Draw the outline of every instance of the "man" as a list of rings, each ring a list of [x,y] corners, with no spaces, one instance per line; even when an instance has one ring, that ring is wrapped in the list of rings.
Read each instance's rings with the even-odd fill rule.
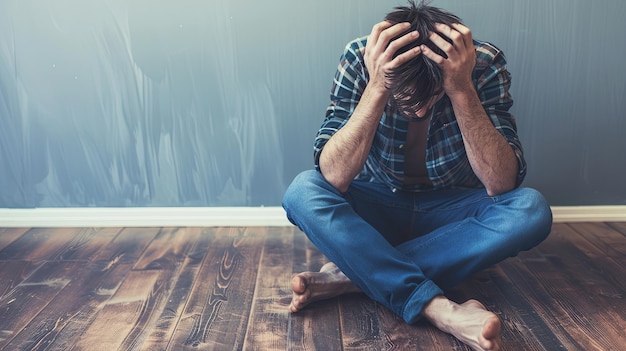
[[[473,41],[471,32],[457,17],[443,10],[411,1],[407,7],[398,7],[372,28],[371,35],[349,42],[341,59],[331,92],[331,102],[315,142],[315,170],[305,171],[297,176],[286,192],[283,203],[289,220],[299,227],[330,261],[318,272],[306,272],[295,275],[292,280],[293,298],[289,309],[294,313],[312,302],[350,292],[361,291],[392,310],[410,324],[423,318],[476,350],[499,350],[501,320],[475,299],[458,305],[443,294],[473,273],[539,244],[550,232],[552,220],[549,206],[538,191],[519,187],[526,173],[526,166],[514,119],[508,111],[513,104],[509,92],[510,78],[502,52],[487,42]]]

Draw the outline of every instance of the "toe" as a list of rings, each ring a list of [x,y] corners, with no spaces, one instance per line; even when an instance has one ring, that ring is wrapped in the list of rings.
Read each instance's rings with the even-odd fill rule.
[[[300,274],[293,276],[291,282],[293,292],[297,294],[303,294],[306,289],[306,279]]]

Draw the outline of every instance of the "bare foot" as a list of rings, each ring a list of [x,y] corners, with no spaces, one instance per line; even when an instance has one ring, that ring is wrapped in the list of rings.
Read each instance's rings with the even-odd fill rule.
[[[454,336],[461,341],[475,350],[484,351],[496,351],[500,350],[501,341],[500,337],[501,323],[497,315],[487,310],[483,304],[475,300],[469,300],[462,304],[458,304],[442,296],[438,296],[432,300],[424,309],[422,313],[425,317],[428,320],[441,330]]]
[[[334,263],[330,262],[324,265],[319,272],[305,272],[294,275],[291,281],[293,295],[289,310],[293,313],[301,310],[310,303],[338,296],[346,293],[357,292],[361,290],[353,284]]]

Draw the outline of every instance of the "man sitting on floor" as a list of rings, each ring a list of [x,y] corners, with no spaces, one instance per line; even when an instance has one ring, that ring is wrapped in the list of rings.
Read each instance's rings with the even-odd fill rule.
[[[526,174],[526,165],[514,118],[508,111],[513,103],[509,93],[510,79],[503,53],[490,43],[473,40],[471,32],[457,16],[440,9],[411,1],[408,6],[397,8],[374,26],[369,36],[348,43],[339,65],[331,92],[331,102],[315,141],[315,169],[299,174],[286,191],[283,204],[290,221],[299,227],[330,261],[318,272],[306,272],[295,275],[292,280],[293,298],[289,309],[294,313],[312,302],[350,292],[361,291],[398,314],[408,323],[414,323],[423,317],[442,331],[449,333],[476,350],[499,350],[501,320],[473,299],[459,305],[445,297],[445,292],[472,274],[539,244],[550,232],[552,220],[550,209],[542,195],[533,189],[519,187]]]

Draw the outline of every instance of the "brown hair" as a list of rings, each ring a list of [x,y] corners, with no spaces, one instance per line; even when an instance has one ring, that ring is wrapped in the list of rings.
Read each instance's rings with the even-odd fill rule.
[[[443,73],[440,66],[423,55],[419,56],[403,64],[389,74],[391,83],[390,90],[393,96],[392,103],[402,111],[417,111],[426,104],[432,97],[437,95],[441,92],[443,84]],[[396,56],[422,44],[427,46],[436,53],[446,58],[448,57],[435,45],[429,40],[430,32],[436,31],[435,24],[440,23],[451,25],[455,23],[461,23],[461,19],[455,15],[436,7],[428,6],[429,1],[421,0],[417,5],[414,0],[409,0],[409,6],[396,7],[394,11],[386,15],[385,20],[393,24],[405,22],[412,24],[408,30],[400,35],[401,36],[412,31],[419,31],[419,36],[417,40],[397,51]],[[450,41],[447,37],[441,36],[446,40]]]

